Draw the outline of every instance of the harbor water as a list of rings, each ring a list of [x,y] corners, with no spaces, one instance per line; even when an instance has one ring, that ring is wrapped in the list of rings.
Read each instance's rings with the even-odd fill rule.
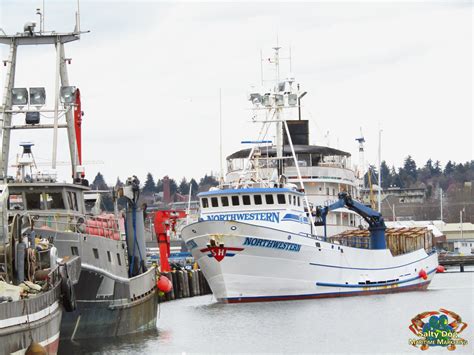
[[[474,339],[474,272],[449,273],[437,274],[427,291],[401,293],[395,294],[280,302],[236,304],[220,304],[210,295],[183,299],[160,304],[157,330],[143,334],[117,338],[88,340],[77,342],[60,342],[60,354],[145,354],[172,353],[176,354],[203,353],[346,353],[421,353],[420,349],[409,344],[409,339],[416,338],[409,329],[411,319],[420,313],[428,311],[437,311],[441,308],[456,312],[468,326],[460,335],[469,342],[466,346],[458,346],[454,354],[472,354]],[[429,348],[426,353],[447,353],[447,348],[438,346]]]

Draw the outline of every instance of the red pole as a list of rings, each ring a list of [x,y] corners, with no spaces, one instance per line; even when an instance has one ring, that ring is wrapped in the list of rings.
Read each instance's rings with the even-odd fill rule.
[[[170,215],[169,211],[155,211],[154,225],[156,236],[157,236],[160,253],[161,272],[170,272],[169,259],[170,242],[169,231],[169,219]]]

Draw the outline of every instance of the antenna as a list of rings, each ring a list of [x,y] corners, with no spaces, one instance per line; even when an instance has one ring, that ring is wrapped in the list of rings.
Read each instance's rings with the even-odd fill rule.
[[[222,97],[221,93],[222,91],[223,90],[219,89],[219,134],[220,148],[219,146],[220,152],[220,175],[221,181],[219,182],[223,183],[224,179],[223,167],[222,158]]]
[[[77,4],[76,19],[76,27],[75,32],[79,32],[79,34],[81,30],[80,29],[80,0],[77,0]]]
[[[359,142],[359,166],[358,168],[359,178],[361,178],[364,176],[365,170],[365,165],[364,150],[364,146],[365,140],[362,131],[362,127],[360,127],[360,137],[355,139],[355,140]]]
[[[289,61],[290,73],[292,73],[292,59],[291,44],[289,47]]]
[[[381,210],[381,143],[382,129],[380,129],[380,124],[379,127],[379,138],[378,157],[378,202],[378,211],[380,214]]]

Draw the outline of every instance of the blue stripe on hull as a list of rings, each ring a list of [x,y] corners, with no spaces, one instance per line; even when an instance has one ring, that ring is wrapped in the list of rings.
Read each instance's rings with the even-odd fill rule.
[[[353,291],[347,292],[318,293],[314,294],[294,295],[267,296],[245,297],[235,297],[218,300],[223,302],[232,303],[262,302],[269,301],[275,301],[298,300],[320,298],[346,297],[351,296],[366,295],[381,294],[402,292],[411,291],[422,290],[426,289],[431,281],[426,281],[418,284],[400,287],[376,290]]]
[[[339,284],[331,283],[317,282],[316,284],[317,286],[338,287],[352,288],[371,287],[377,287],[393,285],[397,285],[413,281],[421,278],[421,276],[417,276],[412,278],[401,281],[396,281],[383,283],[365,284]],[[428,270],[427,274],[432,274],[430,273],[436,272],[436,268],[429,271]]]

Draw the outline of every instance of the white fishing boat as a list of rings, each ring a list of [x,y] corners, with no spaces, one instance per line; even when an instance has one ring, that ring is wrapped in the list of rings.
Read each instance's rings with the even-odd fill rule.
[[[227,158],[232,165],[235,159],[243,159],[241,168],[236,169],[232,166],[225,183],[199,195],[201,209],[199,221],[183,228],[182,236],[193,256],[200,266],[217,300],[228,303],[364,295],[426,289],[438,267],[437,253],[421,249],[394,257],[385,244],[385,225],[381,215],[357,201],[357,187],[348,172],[347,154],[327,147],[313,147],[303,144],[293,146],[293,138],[298,139],[298,129],[289,129],[298,126],[284,112],[293,112],[299,108],[300,86],[295,84],[293,78],[279,82],[279,47],[275,47],[274,59],[276,76],[275,86],[266,92],[250,94],[250,98],[257,112],[263,113],[263,119],[253,119],[263,125],[253,148]],[[369,245],[345,246],[329,242],[327,238],[329,225],[328,221],[335,213],[346,214],[347,227],[358,227],[360,217],[368,223],[371,236]],[[312,193],[330,187],[326,184],[333,183],[322,204]],[[297,153],[308,155],[312,163],[303,167]],[[268,139],[270,126],[276,126],[274,146]],[[327,195],[334,195],[328,202]],[[318,176],[329,172],[335,174]],[[325,207],[316,207],[318,203]]]

